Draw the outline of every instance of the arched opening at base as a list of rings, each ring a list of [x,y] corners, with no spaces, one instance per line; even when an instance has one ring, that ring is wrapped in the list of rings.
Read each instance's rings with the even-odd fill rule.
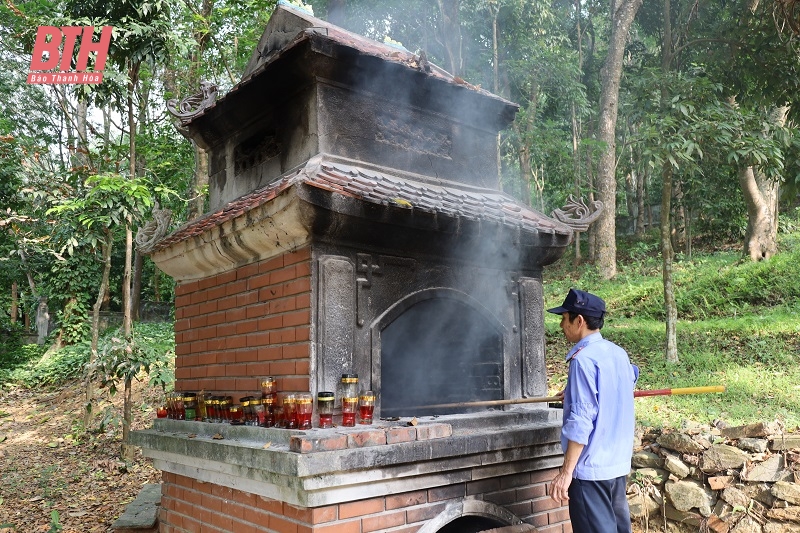
[[[490,518],[479,516],[462,516],[449,523],[437,531],[440,533],[478,533],[487,530],[507,525],[506,523]]]
[[[419,529],[418,533],[479,533],[484,531],[516,525],[528,526],[512,513],[506,509],[494,504],[480,500],[470,499],[463,499],[449,504],[441,513],[427,522],[423,527]],[[536,531],[531,525],[531,529],[523,529],[527,531]]]

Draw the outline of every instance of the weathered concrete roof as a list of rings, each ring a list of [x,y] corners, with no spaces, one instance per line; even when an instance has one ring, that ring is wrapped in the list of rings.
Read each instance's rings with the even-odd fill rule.
[[[315,39],[351,49],[356,54],[380,59],[388,63],[404,66],[410,70],[425,72],[428,76],[455,86],[464,88],[508,106],[516,110],[518,105],[453,75],[435,64],[428,62],[423,53],[419,55],[397,45],[382,43],[346,30],[311,15],[307,12],[283,1],[279,1],[247,66],[241,80],[223,96],[194,118],[202,116],[247,85],[266,71],[268,67],[288,51],[308,41]]]

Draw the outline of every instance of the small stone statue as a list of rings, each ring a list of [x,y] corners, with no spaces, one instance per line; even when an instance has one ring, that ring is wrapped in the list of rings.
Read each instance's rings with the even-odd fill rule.
[[[46,338],[49,333],[49,327],[50,319],[49,310],[47,302],[47,298],[43,297],[39,299],[39,301],[36,314],[37,344],[41,345],[45,343]]]

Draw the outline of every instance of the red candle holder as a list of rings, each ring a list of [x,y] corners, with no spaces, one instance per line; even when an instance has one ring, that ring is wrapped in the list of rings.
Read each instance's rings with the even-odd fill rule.
[[[358,397],[346,397],[342,399],[342,427],[355,427],[355,414],[358,407]]]
[[[312,426],[311,422],[313,406],[313,403],[311,394],[306,393],[302,393],[297,395],[296,401],[297,405],[297,409],[298,429],[310,429]]]
[[[372,424],[373,420],[373,415],[375,403],[375,395],[373,391],[369,390],[362,392],[359,398],[359,424]]]

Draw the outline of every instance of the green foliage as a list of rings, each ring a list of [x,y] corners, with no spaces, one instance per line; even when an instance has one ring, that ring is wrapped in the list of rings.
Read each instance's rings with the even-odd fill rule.
[[[736,316],[745,313],[757,313],[773,307],[787,307],[800,304],[800,286],[795,281],[800,275],[800,248],[776,255],[772,260],[758,263],[740,261],[740,254],[732,252],[696,256],[691,260],[678,260],[673,264],[676,302],[679,319],[689,320]],[[655,254],[644,260],[641,255],[647,249],[658,252],[654,244],[641,243],[627,250],[636,261],[627,260],[614,282],[603,282],[592,276],[593,269],[587,268],[578,280],[569,279],[550,284],[557,294],[563,293],[570,283],[582,284],[586,287],[597,287],[598,294],[605,297],[612,315],[662,320],[664,316],[660,259]]]
[[[678,426],[686,419],[709,422],[718,417],[733,425],[780,418],[790,427],[800,424],[800,398],[797,394],[800,370],[796,362],[800,341],[800,291],[795,281],[800,273],[800,242],[784,238],[784,250],[769,260],[758,263],[742,262],[737,252],[702,254],[690,261],[675,262],[675,290],[679,313],[677,329],[679,364],[667,363],[664,352],[663,291],[657,250],[652,241],[630,242],[620,248],[620,274],[612,281],[599,280],[589,266],[574,272],[562,265],[545,272],[545,306],[550,307],[560,304],[568,288],[572,286],[592,291],[605,299],[609,310],[603,331],[604,336],[624,347],[641,370],[638,389],[657,389],[711,385],[725,385],[728,391],[720,394],[641,398],[637,400],[637,417],[643,425]],[[546,318],[547,354],[557,361],[569,348],[560,331],[558,317],[547,314]],[[552,391],[563,385],[563,373],[550,376]]]
[[[17,342],[14,347],[9,349],[8,345],[4,346],[0,345],[0,370],[9,371],[26,364],[32,361],[37,360],[43,355],[46,348],[45,346],[36,344],[21,344],[21,342]]]
[[[85,229],[83,242],[94,248],[100,247],[105,241],[105,234],[112,228],[124,225],[128,218],[138,219],[153,203],[148,181],[140,178],[130,180],[116,173],[106,175],[93,175],[86,179],[82,195],[57,199],[54,206],[47,210],[47,215],[66,216],[74,216],[78,225]],[[71,254],[80,243],[77,237],[73,237],[66,242],[67,251]]]
[[[733,316],[738,314],[758,312],[769,307],[795,305],[800,299],[800,289],[794,281],[800,273],[797,253],[778,254],[772,262],[737,262],[736,254],[727,254],[677,263],[675,270],[676,303],[680,319],[690,319]],[[639,285],[616,298],[614,303],[627,314],[657,318],[663,318],[663,296],[660,282]]]
[[[788,214],[784,213],[779,213],[778,233],[791,237],[797,237],[800,233],[800,207],[796,207],[793,212]]]
[[[642,156],[640,164],[659,170],[667,163],[688,181],[704,177],[702,160],[710,158],[714,164],[727,166],[732,172],[742,166],[757,167],[768,176],[779,179],[784,168],[784,151],[790,144],[790,129],[774,125],[763,108],[749,108],[733,105],[726,101],[723,84],[710,81],[703,68],[695,68],[687,72],[674,72],[665,77],[656,68],[645,72],[632,83],[629,99],[631,117],[638,122],[637,131],[632,140]],[[670,98],[665,102],[661,92],[652,89],[661,86]],[[717,171],[714,175],[730,177]]]
[[[88,245],[81,245],[73,249],[74,253],[62,256],[58,259],[51,260],[47,266],[43,265],[39,273],[41,281],[41,291],[48,299],[48,304],[55,312],[61,325],[71,329],[68,333],[68,342],[74,342],[82,337],[81,326],[77,323],[86,313],[87,306],[92,294],[96,292],[100,283],[101,271],[102,266],[98,257]],[[54,236],[53,245],[60,247],[66,246],[66,242],[61,240],[60,236]],[[72,239],[74,233],[70,232]]]
[[[50,527],[47,533],[57,533],[63,530],[63,526],[60,523],[60,518],[59,514],[57,510],[53,510],[51,513]]]
[[[8,317],[0,313],[0,368],[8,368],[20,363],[23,355],[21,352],[22,344],[23,327],[18,323],[12,323]]]
[[[106,331],[98,342],[101,349],[98,365],[92,371],[111,389],[115,391],[119,380],[129,377],[136,378],[140,369],[149,372],[150,385],[169,389],[174,381],[174,335],[171,323],[136,323],[133,332],[133,342],[129,344],[124,343],[118,329]],[[0,383],[11,382],[32,388],[59,384],[84,377],[91,349],[89,341],[85,340],[43,355],[43,347],[28,345],[21,348],[23,354],[18,356],[20,363],[10,367],[0,366]],[[131,350],[130,356],[127,351],[128,346]]]
[[[164,387],[174,381],[174,373],[171,369],[174,358],[174,348],[173,333],[161,324],[140,324],[136,326],[129,339],[125,339],[121,329],[114,330],[100,342],[97,359],[93,367],[88,369],[93,378],[99,380],[102,387],[107,387],[111,394],[115,394],[120,383],[135,380],[141,371],[150,375],[151,383]]]
[[[642,370],[638,386],[642,389],[655,389],[723,384],[728,389],[722,394],[645,398],[637,400],[637,416],[642,424],[678,426],[684,419],[708,421],[719,418],[733,424],[751,423],[760,420],[783,419],[790,427],[799,423],[800,404],[795,389],[800,373],[795,361],[798,344],[798,314],[778,308],[757,316],[747,315],[736,318],[703,320],[692,322],[681,321],[678,326],[678,344],[680,361],[677,365],[667,364],[663,351],[663,323],[635,318],[614,323],[604,334],[627,349],[632,359]]]
[[[177,191],[190,191],[192,186],[194,159],[194,152],[190,143],[186,142],[171,123],[151,121],[140,124],[139,133],[137,137],[137,152],[147,163],[147,177],[153,184],[154,195],[158,198],[160,208],[167,208],[171,210],[176,220],[185,220],[187,216],[187,199],[183,198]]]
[[[90,349],[89,343],[85,341],[74,345],[67,346],[53,353],[49,353],[40,358],[29,360],[27,364],[17,367],[9,372],[0,372],[0,382],[5,381],[13,382],[30,388],[54,385],[81,378],[84,374],[85,367],[89,359]]]
[[[59,313],[59,319],[63,342],[67,344],[74,344],[87,339],[89,334],[89,309],[87,305],[80,300],[70,300]]]
[[[164,62],[167,58],[172,29],[169,19],[171,4],[163,0],[135,0],[111,3],[94,0],[69,0],[67,3],[68,11],[78,23],[101,20],[115,28],[114,37],[109,48],[109,60],[121,67],[120,70],[134,69],[136,65],[145,62]]]

